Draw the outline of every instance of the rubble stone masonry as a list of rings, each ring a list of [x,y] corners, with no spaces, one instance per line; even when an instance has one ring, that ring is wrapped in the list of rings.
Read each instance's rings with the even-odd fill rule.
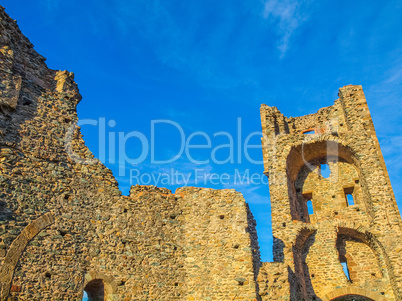
[[[110,170],[94,157],[83,141],[77,122],[76,107],[81,98],[72,72],[50,70],[14,21],[0,8],[0,300],[82,300],[84,289],[92,300],[313,300],[402,300],[402,269],[401,220],[361,86],[346,86],[340,90],[339,98],[332,107],[324,108],[315,114],[296,118],[286,118],[277,109],[263,105],[261,109],[265,169],[270,181],[274,243],[274,263],[261,263],[255,221],[242,195],[233,189],[218,190],[189,187],[180,188],[174,194],[167,189],[150,186],[132,186],[129,196],[122,196],[117,183]],[[329,177],[323,177],[322,170],[326,163],[330,171]],[[349,273],[344,274],[342,264],[347,266]],[[313,134],[303,134],[307,130],[315,130]],[[309,201],[314,212],[309,214]]]
[[[316,114],[287,119],[276,107],[261,106],[261,115],[263,134],[262,138],[265,173],[269,178],[274,242],[274,264],[263,264],[258,280],[260,293],[265,292],[261,300],[401,300],[402,284],[402,268],[401,219],[369,111],[361,86],[350,85],[339,89],[339,98],[333,106],[320,109]]]

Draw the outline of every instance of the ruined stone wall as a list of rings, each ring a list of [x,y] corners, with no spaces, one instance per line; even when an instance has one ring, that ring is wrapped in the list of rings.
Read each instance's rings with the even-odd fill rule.
[[[0,233],[0,300],[81,300],[85,288],[88,293],[106,300],[230,300],[253,300],[257,299],[255,279],[259,266],[259,253],[254,221],[242,196],[232,190],[216,191],[210,189],[184,188],[173,194],[167,189],[133,186],[129,196],[121,196],[117,183],[110,171],[94,157],[85,145],[79,130],[74,124],[77,120],[76,107],[81,98],[72,73],[47,69],[44,58],[35,52],[31,43],[22,35],[15,22],[0,7]]]
[[[35,52],[31,43],[22,35],[14,21],[0,9],[0,300],[81,300],[84,290],[105,300],[337,300],[402,300],[402,272],[401,219],[361,86],[347,86],[340,89],[339,98],[333,105],[308,116],[287,118],[276,109],[263,105],[261,110],[265,172],[269,177],[274,241],[274,263],[260,263],[255,221],[242,196],[233,190],[217,190],[185,187],[173,193],[166,189],[149,186],[133,186],[129,196],[122,196],[112,173],[91,154],[75,124],[77,120],[76,107],[81,98],[72,73],[47,69],[44,58]],[[322,178],[321,164],[328,164],[332,173],[328,178]],[[341,261],[347,261],[350,272],[350,281],[343,271]],[[355,205],[348,204],[345,197],[347,191],[353,194]],[[312,200],[314,214],[309,215],[305,201]]]
[[[361,295],[376,300],[400,300],[402,291],[401,274],[401,220],[369,111],[361,86],[347,86],[340,89],[338,98],[333,106],[321,109],[315,114],[295,118],[283,116],[276,107],[261,106],[261,114],[263,136],[262,140],[265,172],[269,177],[274,241],[274,260],[283,263],[282,275],[288,275],[288,286],[283,286],[280,294],[274,298],[268,294],[263,300],[329,300],[346,295]],[[341,261],[346,261],[350,267],[352,281],[349,281],[342,269]],[[328,164],[331,174],[327,177],[323,176],[322,164]],[[309,215],[307,205],[308,200],[312,202],[314,213]],[[354,204],[349,204],[346,197],[348,193],[353,194]]]
[[[252,218],[241,194],[233,190],[216,191],[211,189],[201,189],[181,188],[176,192],[181,198],[183,205],[183,213],[185,220],[184,226],[185,246],[185,252],[187,256],[185,260],[187,300],[207,300],[213,296],[212,300],[253,300],[257,297],[254,271],[258,271],[260,258],[258,246],[250,233],[255,233],[255,223]]]
[[[94,253],[99,243],[95,234],[99,231],[95,224],[87,221],[108,217],[103,212],[105,205],[120,195],[111,172],[98,162],[88,166],[70,159],[65,150],[66,134],[77,119],[75,108],[80,98],[71,73],[49,70],[44,63],[44,58],[35,52],[32,45],[20,32],[16,24],[1,9],[0,42],[2,66],[7,65],[1,72],[9,74],[2,80],[3,95],[13,94],[13,98],[2,97],[0,120],[1,133],[1,183],[0,187],[1,207],[1,262],[0,279],[2,291],[0,299],[5,300],[11,288],[11,296],[16,296],[20,299],[33,300],[39,296],[48,299],[78,298],[81,294],[83,276],[90,260],[97,261],[99,255]],[[77,129],[72,131],[71,148],[79,158],[93,158]],[[10,90],[14,87],[17,87],[12,94]],[[16,78],[20,85],[15,84]]]

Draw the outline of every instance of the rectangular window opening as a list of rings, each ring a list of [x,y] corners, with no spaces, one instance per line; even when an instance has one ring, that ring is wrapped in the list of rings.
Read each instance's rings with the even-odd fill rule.
[[[314,210],[312,202],[312,193],[305,193],[304,195],[303,193],[303,198],[306,203],[307,211],[309,215],[310,215],[314,214]]]
[[[348,187],[350,188],[344,188],[345,198],[346,198],[347,206],[351,206],[355,205],[355,203],[353,195],[354,188],[352,187]]]
[[[310,215],[314,214],[313,204],[312,203],[311,199],[307,201],[307,207],[309,216]]]

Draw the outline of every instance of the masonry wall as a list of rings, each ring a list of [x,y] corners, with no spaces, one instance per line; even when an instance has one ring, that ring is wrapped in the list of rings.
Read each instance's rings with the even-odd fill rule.
[[[129,196],[121,196],[118,185],[111,172],[93,156],[85,145],[79,129],[75,124],[77,120],[76,107],[81,98],[72,73],[48,69],[42,56],[37,53],[27,38],[22,35],[15,22],[0,7],[0,230],[0,300],[81,300],[84,289],[106,300],[230,300],[253,300],[257,298],[255,279],[259,266],[259,253],[254,221],[242,196],[233,190],[216,191],[211,189],[183,188],[175,194],[164,188],[133,186]]]
[[[122,196],[113,174],[90,153],[76,124],[76,106],[81,99],[72,72],[49,70],[42,56],[36,53],[28,39],[22,35],[14,21],[0,9],[0,300],[81,300],[84,289],[106,300],[341,300],[402,300],[402,268],[401,219],[361,86],[347,86],[340,89],[339,98],[333,106],[321,109],[315,114],[288,119],[274,107],[261,106],[265,174],[269,175],[275,262],[261,264],[254,219],[241,194],[231,190],[217,190],[185,187],[173,193],[167,189],[150,186],[133,186],[129,196]],[[322,177],[321,164],[328,164],[332,174],[327,178]],[[349,263],[350,281],[343,271],[341,261]],[[355,205],[347,204],[345,192],[353,193]],[[307,200],[311,200],[315,212],[308,215]],[[311,129],[314,134],[304,134]]]
[[[247,300],[257,300],[255,277],[258,271],[260,259],[258,245],[256,244],[255,223],[241,194],[233,190],[226,190],[218,191],[210,189],[202,189],[182,188],[175,192],[180,196],[183,207],[184,222],[185,250],[187,256],[185,260],[187,300]]]
[[[288,277],[288,286],[284,285],[277,297],[263,296],[263,300],[331,300],[337,297],[347,295],[359,295],[376,300],[401,300],[401,261],[400,256],[401,234],[401,220],[369,111],[361,86],[347,86],[339,89],[339,98],[333,106],[320,109],[316,114],[293,118],[284,117],[277,108],[262,105],[261,112],[263,134],[262,138],[265,173],[269,176],[274,242],[274,260],[282,264],[282,272],[278,274],[277,279]],[[343,272],[341,261],[347,261],[350,270],[351,280]],[[328,164],[331,174],[325,178],[322,172],[322,164]],[[355,204],[347,204],[346,193],[352,193]],[[309,214],[306,201],[312,201],[314,212]],[[258,276],[269,289],[269,281],[263,281],[267,277],[262,274]]]
[[[24,300],[47,299],[78,299],[82,293],[83,276],[88,268],[90,262],[99,262],[99,245],[104,244],[97,240],[97,234],[102,230],[97,224],[101,219],[108,220],[108,210],[104,210],[120,193],[117,188],[117,184],[110,171],[98,162],[88,165],[72,160],[65,151],[66,140],[71,140],[70,148],[81,160],[94,158],[84,144],[78,129],[71,126],[77,119],[75,108],[80,98],[71,73],[49,70],[44,63],[45,59],[33,50],[33,46],[20,32],[15,23],[1,9],[0,33],[0,42],[2,69],[2,102],[0,118],[1,135],[1,182],[0,186],[1,208],[1,238],[0,249],[1,267],[0,271],[1,299],[5,300],[11,291],[10,297]],[[66,139],[66,134],[71,128],[71,139]]]

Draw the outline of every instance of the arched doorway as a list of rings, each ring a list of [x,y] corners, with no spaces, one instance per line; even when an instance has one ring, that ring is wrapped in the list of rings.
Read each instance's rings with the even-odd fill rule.
[[[104,284],[102,279],[95,279],[87,283],[84,289],[83,301],[104,301],[105,299],[105,293]]]

